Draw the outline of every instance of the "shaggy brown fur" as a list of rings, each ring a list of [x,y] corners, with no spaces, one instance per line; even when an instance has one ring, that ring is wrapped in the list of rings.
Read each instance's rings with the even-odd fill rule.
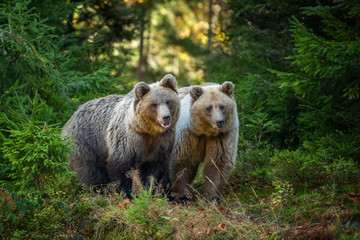
[[[138,170],[143,181],[147,182],[151,174],[162,186],[168,184],[168,168],[175,137],[175,128],[179,115],[179,101],[177,96],[176,79],[168,73],[161,81],[149,85],[143,82],[137,83],[132,91],[124,96],[111,95],[103,98],[93,100],[81,105],[64,127],[62,135],[75,137],[75,144],[73,154],[69,156],[71,170],[75,171],[80,182],[88,185],[99,186],[113,182],[119,182],[121,188],[129,198],[133,181],[127,176],[130,170]]]
[[[185,202],[189,200],[189,196],[186,195],[187,191],[187,186],[193,181],[200,163],[204,162],[203,168],[205,179],[205,197],[211,200],[214,199],[221,202],[221,192],[234,166],[237,152],[238,130],[239,125],[235,100],[232,96],[234,85],[230,82],[225,82],[221,85],[211,84],[181,88],[179,92],[181,107],[180,117],[176,129],[176,137],[174,149],[171,159],[170,168],[170,174],[173,185],[173,190],[172,195],[176,201]]]

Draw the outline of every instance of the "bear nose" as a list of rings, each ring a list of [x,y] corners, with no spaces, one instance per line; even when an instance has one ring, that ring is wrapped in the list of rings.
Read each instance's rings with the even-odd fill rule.
[[[218,120],[216,121],[218,128],[222,128],[224,125],[224,120]]]
[[[171,118],[170,115],[165,115],[164,114],[163,119],[165,123],[169,123]]]

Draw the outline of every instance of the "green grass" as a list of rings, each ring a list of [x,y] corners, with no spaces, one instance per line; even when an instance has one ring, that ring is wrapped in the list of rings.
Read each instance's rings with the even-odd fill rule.
[[[340,239],[356,239],[360,237],[360,183],[350,183],[340,186],[317,185],[309,186],[263,185],[252,178],[243,184],[235,173],[230,179],[224,191],[224,201],[220,206],[206,201],[199,196],[195,197],[195,201],[190,204],[180,205],[154,195],[148,190],[141,190],[137,196],[131,201],[114,192],[110,191],[101,194],[73,183],[64,187],[62,191],[50,192],[41,200],[41,204],[31,209],[31,213],[27,213],[14,224],[6,224],[15,228],[3,230],[1,238],[8,239],[140,239],[292,239],[308,239],[312,237]],[[197,178],[193,184],[194,194],[202,194],[202,178]],[[1,202],[2,209],[6,209],[5,202]],[[22,214],[15,210],[11,214],[16,215]],[[20,200],[13,195],[14,200]]]

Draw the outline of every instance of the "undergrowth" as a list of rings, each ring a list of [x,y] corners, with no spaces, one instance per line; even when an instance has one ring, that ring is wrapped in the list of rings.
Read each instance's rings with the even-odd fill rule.
[[[270,147],[262,148],[252,147],[244,141],[240,143],[245,145],[239,153],[236,166],[223,193],[224,202],[219,206],[202,198],[204,184],[201,172],[190,187],[195,199],[191,204],[180,205],[175,202],[171,202],[162,194],[158,194],[159,187],[152,181],[149,187],[143,186],[140,180],[133,174],[133,199],[125,199],[122,194],[115,191],[116,186],[111,186],[97,191],[79,184],[74,173],[67,170],[66,149],[71,142],[63,142],[57,127],[44,125],[40,127],[31,122],[18,130],[9,130],[9,135],[1,149],[5,154],[3,169],[11,173],[8,178],[3,178],[0,190],[0,238],[6,239],[190,239],[355,239],[360,237],[360,185],[358,156],[349,150],[357,146],[340,144],[337,136],[327,136],[313,142],[304,142],[302,146],[295,150],[275,150]]]
[[[1,212],[1,238],[6,239],[149,239],[355,239],[360,237],[359,225],[360,221],[360,184],[355,182],[340,185],[308,183],[294,185],[290,181],[275,180],[264,185],[255,178],[249,177],[247,182],[243,184],[236,170],[230,180],[224,192],[224,202],[220,205],[216,205],[203,199],[201,195],[197,195],[193,203],[183,205],[172,202],[160,195],[153,194],[156,187],[152,180],[149,188],[136,186],[137,190],[131,200],[125,198],[111,188],[104,189],[100,192],[79,185],[74,177],[62,180],[63,190],[54,191],[49,190],[41,196],[18,195],[1,188],[0,206]],[[202,179],[198,177],[192,187],[196,190],[203,184]]]

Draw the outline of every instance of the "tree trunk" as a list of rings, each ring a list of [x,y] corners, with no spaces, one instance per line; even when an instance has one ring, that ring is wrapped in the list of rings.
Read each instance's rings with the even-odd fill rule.
[[[139,59],[137,73],[138,81],[142,81],[146,82],[148,81],[147,76],[147,53],[144,53],[144,45],[145,39],[144,35],[146,22],[147,21],[143,20],[140,27],[140,38],[139,55]]]

